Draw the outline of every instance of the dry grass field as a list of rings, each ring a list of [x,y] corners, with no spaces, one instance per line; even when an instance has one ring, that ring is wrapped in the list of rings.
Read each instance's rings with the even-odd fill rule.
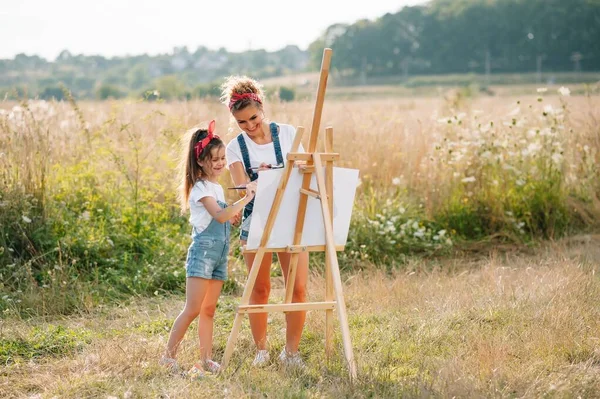
[[[289,373],[274,363],[264,370],[251,369],[252,346],[247,323],[227,373],[195,382],[169,375],[156,364],[173,320],[183,304],[184,262],[190,233],[185,215],[180,215],[175,196],[179,138],[186,128],[216,118],[218,133],[228,141],[237,133],[225,107],[211,100],[175,103],[129,101],[0,103],[0,397],[113,397],[126,398],[165,397],[600,397],[600,237],[600,98],[596,89],[587,95],[532,88],[526,95],[472,96],[458,89],[432,97],[388,97],[382,100],[370,95],[349,101],[334,97],[325,103],[322,125],[334,127],[334,146],[341,155],[340,166],[360,169],[361,184],[358,189],[349,239],[340,261],[359,376],[353,383],[347,378],[338,341],[336,356],[328,361],[323,356],[323,314],[310,312],[301,347],[308,368]],[[215,346],[217,360],[222,354],[245,276],[234,238],[230,274],[217,312]],[[272,102],[266,105],[267,116],[279,122],[310,127],[313,101]],[[309,298],[317,300],[323,296],[322,258],[313,256]],[[272,358],[283,346],[283,317],[274,314],[269,323]],[[186,336],[180,362],[190,367],[196,356],[195,327]],[[281,276],[273,265],[274,301],[282,295]]]

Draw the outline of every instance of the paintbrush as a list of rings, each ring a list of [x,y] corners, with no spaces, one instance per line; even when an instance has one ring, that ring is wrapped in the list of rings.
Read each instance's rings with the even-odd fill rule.
[[[275,169],[284,168],[284,165],[282,164],[279,164],[275,165],[268,165],[267,167],[271,169]],[[249,169],[253,170],[257,170],[261,168],[259,167],[252,167]]]

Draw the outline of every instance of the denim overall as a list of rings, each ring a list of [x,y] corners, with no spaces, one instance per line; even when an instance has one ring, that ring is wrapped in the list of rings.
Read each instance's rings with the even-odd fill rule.
[[[248,149],[244,138],[242,134],[238,134],[237,138],[246,172],[251,181],[255,181],[258,177],[258,173],[252,170],[250,160]],[[252,211],[253,211],[254,199],[246,205],[244,209],[240,233],[240,240],[246,241],[248,238],[250,224]],[[278,164],[284,164],[278,133],[278,125],[273,121],[270,125],[270,130],[276,158]]]
[[[213,218],[204,231],[198,233],[194,226],[192,230],[192,242],[188,250],[186,264],[186,277],[198,277],[206,279],[223,280],[227,280],[227,271],[229,247],[230,226],[230,222],[220,223]],[[222,209],[228,206],[227,204],[217,200],[217,202]]]

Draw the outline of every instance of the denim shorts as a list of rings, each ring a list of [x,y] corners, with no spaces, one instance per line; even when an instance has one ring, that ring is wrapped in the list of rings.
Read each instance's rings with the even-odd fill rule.
[[[227,278],[228,255],[229,249],[229,242],[218,240],[200,235],[194,236],[188,251],[186,262],[186,277],[198,277],[206,279],[223,280],[224,282]]]
[[[240,240],[247,241],[248,239],[250,225],[252,217],[251,213],[248,217],[244,218],[241,224],[240,229]]]

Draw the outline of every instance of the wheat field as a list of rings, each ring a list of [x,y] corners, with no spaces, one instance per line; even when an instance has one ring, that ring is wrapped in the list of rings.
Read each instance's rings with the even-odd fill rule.
[[[600,236],[600,97],[596,91],[583,95],[552,87],[521,96],[473,97],[455,90],[433,98],[404,98],[327,100],[320,128],[334,127],[334,149],[342,155],[338,165],[361,170],[348,245],[339,256],[359,377],[353,382],[348,379],[338,335],[335,356],[327,361],[323,354],[323,314],[310,312],[300,349],[308,365],[304,371],[286,372],[275,362],[263,370],[251,369],[252,345],[246,322],[229,370],[217,376],[196,381],[169,375],[157,365],[172,322],[183,304],[184,263],[189,234],[186,216],[179,213],[176,197],[179,138],[185,130],[203,121],[217,119],[217,132],[228,141],[237,133],[225,107],[213,101],[169,102],[122,101],[0,103],[0,397],[38,398],[251,397],[600,397]],[[221,357],[245,276],[235,238],[228,281],[217,311],[215,330],[215,358]],[[312,101],[273,102],[266,106],[270,120],[310,128],[314,105]],[[322,258],[314,255],[308,295],[312,301],[323,297]],[[273,359],[283,345],[283,316],[270,317],[270,348]],[[194,327],[186,335],[180,361],[190,367],[197,355]],[[282,281],[277,265],[273,265],[273,301],[282,298]]]

